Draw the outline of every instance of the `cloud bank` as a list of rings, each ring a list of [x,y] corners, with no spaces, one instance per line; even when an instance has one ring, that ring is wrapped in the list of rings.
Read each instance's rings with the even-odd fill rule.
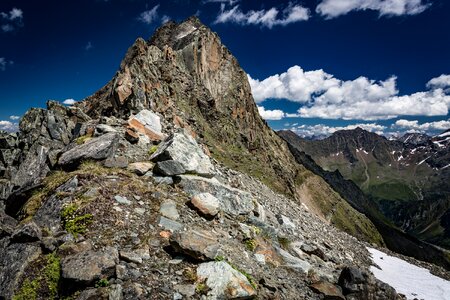
[[[358,127],[368,131],[377,133],[378,134],[384,134],[384,130],[388,127],[374,123],[357,123],[359,124],[354,124],[346,126],[330,126],[322,124],[293,126],[290,129],[300,136],[303,137],[324,136],[328,136],[339,130],[352,130]]]
[[[393,76],[383,81],[375,81],[363,76],[347,81],[338,79],[322,70],[304,71],[300,66],[293,66],[283,73],[274,75],[262,80],[254,79],[248,74],[249,81],[255,101],[260,103],[267,99],[285,99],[303,104],[295,115],[290,114],[286,115],[293,117],[337,119],[343,119],[347,120],[354,119],[372,120],[389,119],[404,115],[415,116],[446,116],[450,107],[450,96],[443,87],[450,86],[450,75],[442,75],[432,79],[427,83],[428,90],[414,93],[409,95],[400,95],[396,85],[397,77]]]

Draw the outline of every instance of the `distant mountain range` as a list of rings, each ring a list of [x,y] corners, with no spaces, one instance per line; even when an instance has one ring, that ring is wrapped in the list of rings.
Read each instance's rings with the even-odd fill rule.
[[[351,180],[358,185],[365,194],[375,203],[385,216],[401,229],[423,240],[450,249],[450,241],[450,129],[434,137],[416,133],[406,134],[397,140],[389,140],[380,135],[357,128],[356,129],[338,131],[329,137],[319,140],[309,140],[301,138],[288,131],[278,132],[283,137],[289,137],[289,141],[294,144],[297,148],[311,156],[324,170],[331,171],[338,170],[344,178]]]

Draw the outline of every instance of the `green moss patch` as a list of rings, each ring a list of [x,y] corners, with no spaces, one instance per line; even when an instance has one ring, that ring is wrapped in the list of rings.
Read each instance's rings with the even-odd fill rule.
[[[88,225],[92,223],[93,218],[92,214],[83,214],[81,209],[79,209],[78,205],[72,203],[62,209],[61,214],[61,219],[62,225],[65,230],[70,233],[76,237],[80,234],[85,233]]]
[[[60,261],[59,257],[52,253],[45,256],[41,257],[34,263],[30,269],[25,272],[27,278],[24,279],[18,291],[14,295],[12,299],[15,300],[24,300],[47,299],[58,299],[58,286],[60,278]]]

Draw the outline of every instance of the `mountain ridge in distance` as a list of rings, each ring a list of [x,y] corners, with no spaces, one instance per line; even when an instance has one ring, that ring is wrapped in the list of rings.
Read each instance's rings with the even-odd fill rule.
[[[288,135],[298,148],[310,155],[324,169],[330,171],[339,170],[343,177],[356,183],[364,192],[378,207],[388,219],[401,229],[423,240],[448,248],[449,244],[449,233],[447,217],[450,205],[448,180],[449,174],[447,167],[450,163],[447,132],[431,137],[421,134],[407,134],[398,140],[389,140],[385,137],[360,129],[339,131],[327,138],[319,141],[311,141]]]

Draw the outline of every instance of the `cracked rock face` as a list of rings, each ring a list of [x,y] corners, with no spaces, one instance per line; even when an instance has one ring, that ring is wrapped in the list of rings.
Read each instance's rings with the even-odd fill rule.
[[[160,145],[155,153],[150,157],[154,161],[173,161],[183,168],[177,167],[168,168],[159,167],[163,170],[177,170],[171,173],[180,173],[184,168],[184,173],[190,173],[197,174],[202,176],[211,177],[213,176],[213,167],[208,156],[204,153],[197,143],[194,138],[184,131],[175,133]],[[164,174],[167,175],[177,175],[175,174]]]

